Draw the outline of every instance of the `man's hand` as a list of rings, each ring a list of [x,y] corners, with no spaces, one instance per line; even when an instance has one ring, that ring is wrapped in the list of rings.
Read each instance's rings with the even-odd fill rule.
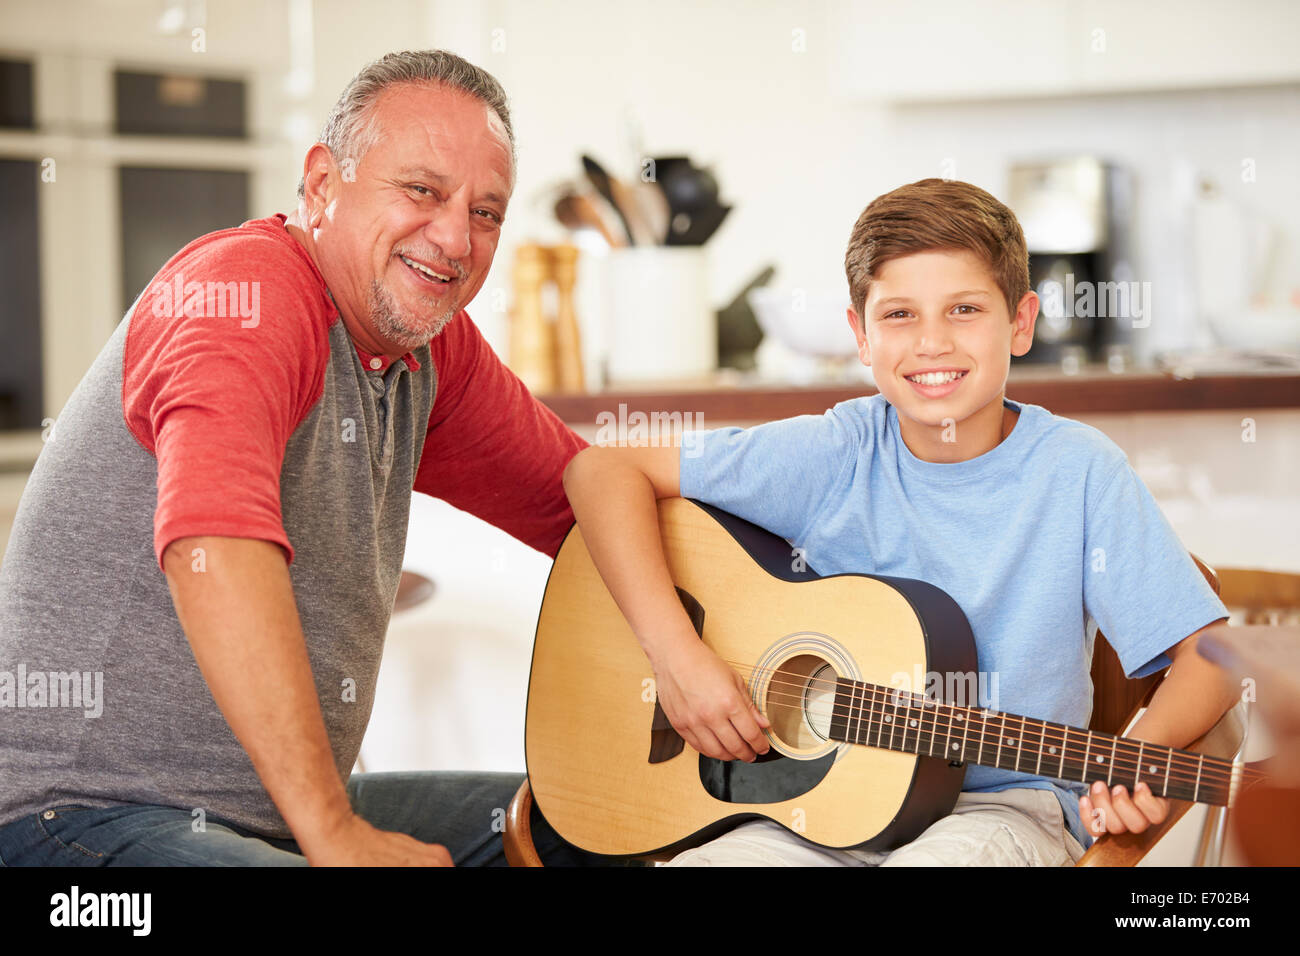
[[[739,759],[750,762],[771,748],[761,729],[771,726],[751,700],[742,677],[692,634],[689,639],[672,645],[674,649],[655,666],[658,698],[669,721],[688,744],[703,755],[724,760]]]
[[[1080,813],[1086,829],[1096,837],[1105,833],[1120,834],[1127,832],[1138,833],[1144,832],[1150,825],[1163,822],[1168,815],[1169,799],[1155,796],[1145,782],[1138,782],[1131,798],[1126,788],[1119,785],[1108,791],[1104,782],[1096,781],[1091,788],[1089,794],[1080,798]]]
[[[343,819],[338,827],[324,836],[310,851],[304,848],[304,854],[312,866],[424,866],[447,867],[454,866],[451,857],[445,846],[425,843],[401,833],[379,830],[354,813]]]

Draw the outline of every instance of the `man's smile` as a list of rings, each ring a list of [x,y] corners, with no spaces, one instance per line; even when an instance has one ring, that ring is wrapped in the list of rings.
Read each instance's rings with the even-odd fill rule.
[[[419,281],[426,285],[433,286],[448,286],[455,282],[458,277],[455,270],[445,267],[437,268],[422,261],[399,254],[397,256],[409,272]]]

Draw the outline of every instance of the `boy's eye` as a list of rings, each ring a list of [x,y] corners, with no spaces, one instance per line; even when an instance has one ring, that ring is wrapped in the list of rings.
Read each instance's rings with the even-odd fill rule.
[[[897,310],[897,311],[889,313],[883,317],[887,319],[897,317],[903,317],[908,314],[903,310]]]
[[[958,309],[968,309],[972,311],[961,314],[968,315],[973,314],[978,311],[978,308],[970,305],[963,304],[956,307]]]

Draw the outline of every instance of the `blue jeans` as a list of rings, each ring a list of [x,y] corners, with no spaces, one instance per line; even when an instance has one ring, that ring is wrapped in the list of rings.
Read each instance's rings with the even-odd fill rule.
[[[128,804],[99,808],[71,805],[53,806],[0,827],[0,866],[308,866],[295,840],[267,838],[238,825],[209,815],[197,833],[189,808]],[[346,788],[354,812],[378,829],[406,833],[420,841],[445,845],[456,866],[506,866],[501,836],[506,808],[524,778],[523,774],[468,772],[402,772],[353,774]],[[562,842],[534,807],[531,823],[534,843],[546,866],[597,865],[616,861],[589,855]]]

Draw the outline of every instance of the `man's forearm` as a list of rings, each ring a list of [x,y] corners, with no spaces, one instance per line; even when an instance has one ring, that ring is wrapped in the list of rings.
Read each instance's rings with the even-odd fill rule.
[[[178,618],[216,703],[251,760],[260,779],[306,854],[352,812],[343,783],[339,778],[323,720],[287,566],[281,549],[272,542],[252,539],[203,536],[173,541],[164,555],[164,564]],[[203,548],[203,571],[192,570],[194,548]]]

